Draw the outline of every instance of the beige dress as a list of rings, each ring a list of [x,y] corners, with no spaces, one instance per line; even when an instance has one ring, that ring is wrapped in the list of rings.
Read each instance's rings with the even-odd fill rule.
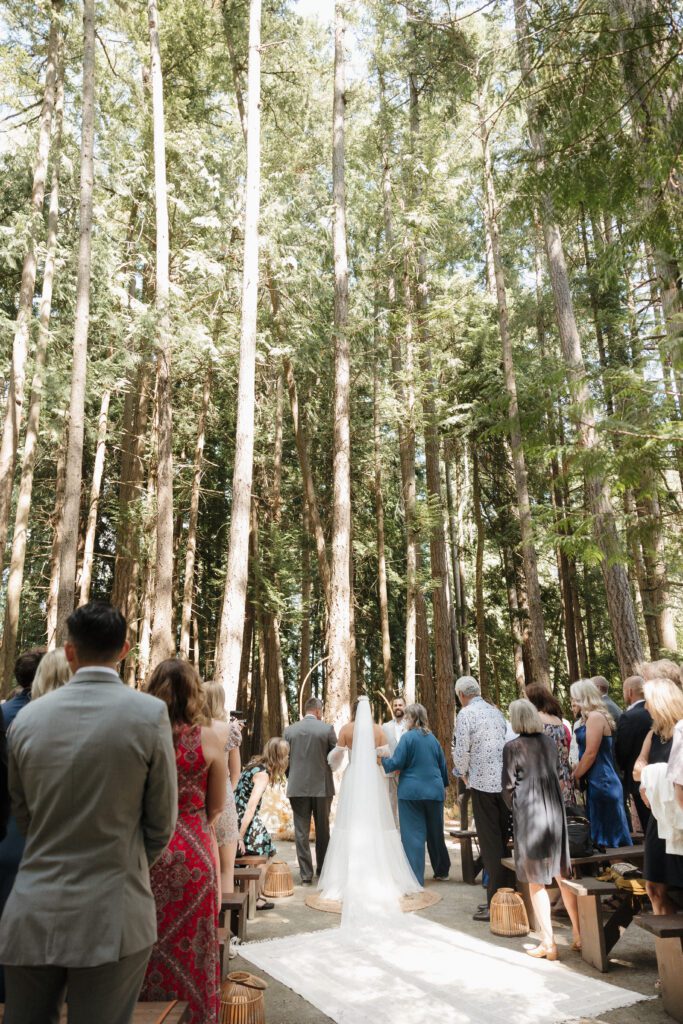
[[[241,744],[242,735],[240,727],[234,722],[230,722],[230,728],[228,740],[225,746],[227,782],[226,793],[226,803],[223,811],[216,820],[214,827],[218,846],[223,846],[233,842],[237,842],[239,838],[239,826],[234,795],[230,779],[227,753]]]

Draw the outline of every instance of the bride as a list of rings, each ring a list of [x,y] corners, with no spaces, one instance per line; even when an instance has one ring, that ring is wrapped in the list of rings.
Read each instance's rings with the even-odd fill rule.
[[[355,927],[377,914],[400,914],[400,897],[421,890],[408,862],[395,824],[384,773],[378,763],[376,748],[386,745],[386,738],[381,727],[373,723],[368,697],[361,697],[356,703],[352,720],[340,730],[338,746],[327,756],[332,768],[338,768],[348,750],[349,764],[345,772],[339,794],[335,822],[319,883],[321,898],[342,902],[342,929],[351,924]]]

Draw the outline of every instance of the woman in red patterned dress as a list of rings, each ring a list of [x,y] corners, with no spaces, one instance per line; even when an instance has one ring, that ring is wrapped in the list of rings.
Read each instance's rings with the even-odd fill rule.
[[[219,739],[211,728],[201,726],[204,700],[200,680],[195,668],[182,660],[170,659],[160,663],[149,678],[146,691],[167,703],[174,736],[178,777],[178,817],[175,832],[166,850],[149,872],[156,904],[158,936],[150,958],[140,999],[158,1001],[176,998],[190,1003],[190,1024],[217,1024],[220,994],[217,928],[218,924],[217,881],[209,827],[223,809],[225,802],[225,756]]]

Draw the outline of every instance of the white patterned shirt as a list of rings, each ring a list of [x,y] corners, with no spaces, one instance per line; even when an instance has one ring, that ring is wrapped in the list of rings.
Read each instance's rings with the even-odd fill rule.
[[[506,721],[501,711],[489,704],[481,697],[475,697],[467,706],[461,709],[457,716],[453,748],[454,775],[467,778],[468,787],[490,793],[500,792],[502,788],[503,748],[506,741]]]

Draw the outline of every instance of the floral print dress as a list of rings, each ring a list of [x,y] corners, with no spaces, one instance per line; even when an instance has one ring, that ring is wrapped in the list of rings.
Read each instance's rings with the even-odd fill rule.
[[[246,855],[272,857],[276,852],[271,837],[258,813],[261,805],[260,801],[244,837],[245,851]],[[235,793],[235,799],[240,826],[253,790],[255,776],[260,772],[268,771],[263,765],[257,764],[244,769],[240,777]]]
[[[218,953],[218,905],[216,873],[205,807],[208,773],[208,767],[202,751],[200,726],[182,728],[176,734],[176,761],[178,776],[178,817],[175,831],[168,847],[150,870],[151,885],[156,904],[158,937],[151,954],[140,998],[147,1001],[184,1000],[190,1005],[190,1024],[216,1024],[220,1006],[220,979]]]
[[[576,805],[577,797],[575,787],[571,775],[571,768],[565,728],[563,724],[544,723],[544,732],[556,745],[558,752],[558,772],[564,805]]]

